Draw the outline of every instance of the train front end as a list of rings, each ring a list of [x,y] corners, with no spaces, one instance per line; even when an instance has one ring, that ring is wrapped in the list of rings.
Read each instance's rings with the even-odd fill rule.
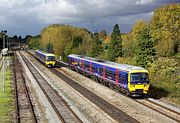
[[[47,67],[54,67],[55,65],[55,55],[53,54],[48,54],[46,57],[46,62],[45,63]]]
[[[149,78],[148,71],[144,69],[145,70],[134,70],[130,72],[129,71],[128,80],[128,85],[129,91],[131,96],[138,96],[147,95],[149,90],[150,84]]]

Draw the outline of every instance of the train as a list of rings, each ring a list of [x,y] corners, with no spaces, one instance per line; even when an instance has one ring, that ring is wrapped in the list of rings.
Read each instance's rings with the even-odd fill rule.
[[[96,81],[100,82],[100,83],[109,87],[115,89],[124,93],[129,96],[140,96],[147,95],[149,90],[150,84],[148,73],[149,72],[145,69],[141,67],[134,66],[125,64],[121,64],[109,61],[107,61],[90,57],[79,55],[73,54],[69,54],[71,55],[68,55],[68,67],[86,76],[91,77]]]
[[[35,57],[46,66],[49,67],[54,67],[56,62],[55,59],[55,55],[51,53],[44,52],[39,50],[36,50],[35,53]]]

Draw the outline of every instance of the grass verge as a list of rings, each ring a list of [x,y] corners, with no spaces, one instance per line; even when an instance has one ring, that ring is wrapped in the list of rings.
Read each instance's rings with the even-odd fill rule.
[[[12,104],[13,100],[12,89],[11,74],[12,76],[10,68],[8,67],[5,72],[5,91],[3,91],[2,73],[1,71],[0,74],[1,72],[0,77],[0,122],[3,123],[12,122],[12,111],[14,110],[14,106]]]

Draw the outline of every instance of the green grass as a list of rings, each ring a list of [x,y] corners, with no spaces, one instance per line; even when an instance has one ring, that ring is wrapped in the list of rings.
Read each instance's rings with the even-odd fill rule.
[[[3,91],[2,73],[0,72],[1,73],[0,76],[0,122],[3,123],[12,122],[12,111],[14,110],[14,106],[12,104],[13,100],[12,91],[11,73],[9,66],[8,68],[5,72],[5,91]]]

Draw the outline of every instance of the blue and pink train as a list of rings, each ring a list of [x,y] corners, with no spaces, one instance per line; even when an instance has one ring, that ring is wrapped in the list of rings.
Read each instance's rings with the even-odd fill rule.
[[[120,64],[113,62],[101,60],[89,57],[79,55],[71,54],[72,55],[68,55],[68,64],[70,68],[74,70],[87,76],[93,77],[95,80],[103,84],[112,88],[114,88],[128,95],[135,96],[143,95],[148,93],[150,84],[149,81],[148,75],[148,71],[145,69],[140,67],[128,65],[126,64]]]

